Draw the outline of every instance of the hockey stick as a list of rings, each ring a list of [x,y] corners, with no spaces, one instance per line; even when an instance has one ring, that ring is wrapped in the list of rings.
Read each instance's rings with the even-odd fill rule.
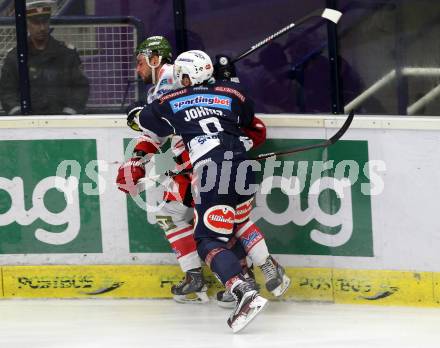
[[[354,117],[354,111],[352,110],[349,114],[346,120],[339,130],[329,139],[324,142],[316,144],[305,146],[283,151],[260,154],[251,160],[263,160],[272,157],[282,156],[305,151],[318,148],[324,148],[329,146],[337,142],[346,132],[349,128],[351,124]],[[161,177],[165,176],[172,177],[183,174],[188,174],[192,173],[192,169],[185,169],[179,172],[175,171],[168,171],[165,173],[152,176],[140,180],[139,183],[142,184],[149,180],[157,180]]]
[[[335,143],[343,136],[350,126],[354,117],[354,111],[352,110],[349,114],[346,120],[340,129],[329,139],[324,142],[312,145],[305,146],[283,151],[261,154],[252,159],[255,160],[262,160],[267,158],[281,156],[301,152],[317,148],[324,148],[329,146]]]
[[[293,28],[298,26],[306,22],[315,17],[321,17],[326,19],[336,24],[337,24],[343,13],[333,9],[325,8],[315,10],[309,14],[295,22],[293,22],[284,27],[266,38],[255,44],[249,49],[239,54],[236,58],[232,59],[230,63],[234,63],[242,59],[255,51],[260,48],[264,46],[276,38],[281,36],[289,31]]]

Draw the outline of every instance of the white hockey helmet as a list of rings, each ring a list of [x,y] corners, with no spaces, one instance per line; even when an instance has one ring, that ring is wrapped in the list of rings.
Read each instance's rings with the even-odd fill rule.
[[[176,59],[174,63],[174,77],[177,83],[180,84],[184,75],[188,75],[192,85],[200,84],[208,80],[212,77],[214,71],[212,62],[209,56],[205,52],[198,50],[191,50],[180,54]]]

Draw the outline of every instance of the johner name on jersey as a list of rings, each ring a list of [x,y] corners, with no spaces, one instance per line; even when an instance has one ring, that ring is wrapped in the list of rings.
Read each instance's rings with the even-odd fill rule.
[[[232,99],[228,97],[220,95],[212,94],[200,94],[196,95],[192,95],[176,99],[170,102],[171,106],[174,113],[190,107],[198,106],[213,107],[224,109],[231,110],[231,105]]]

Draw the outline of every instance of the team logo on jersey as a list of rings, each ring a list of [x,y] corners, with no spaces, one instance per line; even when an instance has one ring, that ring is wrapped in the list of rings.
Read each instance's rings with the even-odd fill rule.
[[[225,205],[217,205],[208,209],[203,216],[203,220],[206,227],[213,231],[217,233],[224,234],[231,234],[233,230],[235,218],[235,211],[232,207]]]
[[[232,98],[220,95],[210,94],[200,94],[198,95],[193,95],[176,99],[170,102],[172,110],[175,113],[184,109],[197,106],[214,107],[229,110],[231,110],[231,106]]]

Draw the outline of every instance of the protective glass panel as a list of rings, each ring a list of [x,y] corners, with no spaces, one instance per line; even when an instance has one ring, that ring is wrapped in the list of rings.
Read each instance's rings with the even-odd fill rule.
[[[340,8],[345,14],[339,26],[340,54],[345,67],[342,72],[346,108],[355,108],[359,113],[393,115],[440,115],[440,109],[437,102],[440,94],[439,83],[440,70],[438,67],[439,47],[437,38],[440,30],[440,4],[436,1],[427,0],[417,1],[363,1],[340,1]]]
[[[324,19],[315,18],[297,27],[236,63],[237,74],[243,84],[255,101],[257,111],[262,113],[327,112],[331,110],[329,71],[327,55],[327,30]],[[204,2],[195,0],[187,0],[187,26],[189,33],[189,49],[204,49],[213,57],[218,54],[224,54],[234,57],[288,25],[303,17],[316,9],[325,7],[325,1],[315,0],[304,2],[295,2],[284,0],[267,1],[263,0],[241,1]]]

